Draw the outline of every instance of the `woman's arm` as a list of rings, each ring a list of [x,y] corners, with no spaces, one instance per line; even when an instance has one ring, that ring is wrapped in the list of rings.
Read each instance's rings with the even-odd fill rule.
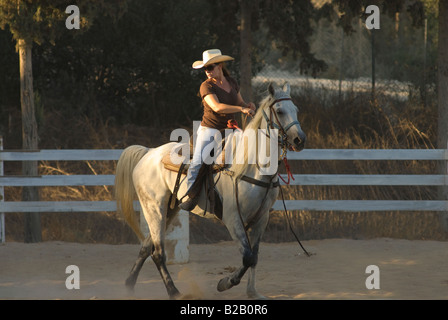
[[[214,94],[209,94],[204,97],[204,99],[208,106],[209,106],[213,109],[212,110],[218,113],[231,113],[242,112],[246,114],[252,115],[255,108],[253,104],[253,109],[248,105],[244,107],[243,106],[235,105],[230,105],[222,103],[220,103],[216,95]],[[242,100],[241,95],[239,94],[238,95],[242,102]]]
[[[245,108],[249,108],[253,110],[254,112],[256,109],[255,104],[251,102],[250,101],[247,105],[244,101],[242,97],[240,92],[238,92],[237,100],[238,99],[237,105],[243,106]]]

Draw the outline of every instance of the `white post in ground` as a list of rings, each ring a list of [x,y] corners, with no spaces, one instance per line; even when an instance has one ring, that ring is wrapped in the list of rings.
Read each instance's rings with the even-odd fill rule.
[[[189,212],[182,210],[180,210],[176,217],[174,217],[170,225],[166,231],[165,244],[165,248],[167,260],[167,264],[178,264],[187,263],[189,260]],[[147,236],[149,232],[149,229],[143,214],[140,210],[140,226],[142,231],[145,236]]]
[[[3,212],[0,212],[0,244],[1,244],[5,243],[6,239],[5,230],[5,217]],[[0,202],[4,202],[4,187],[0,185]],[[0,176],[4,176],[4,171],[3,162],[0,158]],[[4,137],[0,136],[0,153],[3,149],[3,138]]]

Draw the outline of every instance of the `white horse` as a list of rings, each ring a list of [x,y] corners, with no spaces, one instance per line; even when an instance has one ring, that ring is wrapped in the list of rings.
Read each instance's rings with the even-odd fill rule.
[[[173,192],[178,173],[167,170],[162,163],[161,159],[179,144],[172,142],[153,149],[135,145],[125,149],[119,159],[116,170],[115,189],[118,209],[141,241],[142,245],[137,259],[126,281],[126,286],[132,290],[144,261],[151,255],[161,275],[170,298],[175,298],[181,295],[175,286],[165,263],[165,231],[171,220],[178,212],[179,208],[170,209],[168,202]],[[273,174],[267,174],[264,166],[258,162],[251,164],[246,155],[246,161],[233,164],[222,173],[214,174],[215,188],[222,202],[222,220],[234,240],[239,243],[242,256],[242,266],[229,276],[220,280],[217,287],[218,291],[224,291],[238,284],[246,271],[250,269],[247,291],[249,298],[262,298],[255,289],[255,269],[258,258],[259,244],[268,222],[269,212],[279,193],[277,167]],[[276,163],[287,150],[301,151],[304,147],[306,137],[297,119],[298,109],[291,100],[289,84],[285,84],[282,89],[269,85],[269,95],[263,99],[257,112],[245,130],[252,129],[263,133],[267,140],[274,139],[277,152],[274,157]],[[133,200],[138,196],[144,216],[149,228],[149,234],[146,238],[140,229],[133,206]],[[257,143],[234,145],[235,154],[243,152],[247,155],[257,153]],[[207,206],[207,197],[202,190],[197,207],[191,212],[203,216]],[[183,195],[186,191],[185,176],[181,182],[178,195]]]

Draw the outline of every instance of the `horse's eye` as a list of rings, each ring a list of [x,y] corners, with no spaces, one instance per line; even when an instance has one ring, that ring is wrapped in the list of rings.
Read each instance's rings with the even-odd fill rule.
[[[283,113],[284,112],[280,109],[277,109],[276,111],[278,115],[282,115]]]

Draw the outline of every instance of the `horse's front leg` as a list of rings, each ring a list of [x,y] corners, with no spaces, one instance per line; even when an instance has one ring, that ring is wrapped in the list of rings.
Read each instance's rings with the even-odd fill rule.
[[[255,282],[256,266],[258,261],[259,245],[263,234],[266,228],[269,218],[269,212],[267,209],[264,214],[259,217],[258,221],[256,221],[246,235],[243,228],[243,233],[240,232],[238,238],[240,241],[242,246],[243,260],[243,266],[241,267],[231,275],[221,280],[218,284],[218,290],[223,291],[229,289],[240,282],[242,277],[248,269],[250,269],[248,282],[247,285],[247,294],[249,298],[256,299],[266,299],[263,295],[259,294],[255,287]],[[251,243],[253,247],[249,247]]]
[[[217,287],[218,291],[223,291],[229,289],[234,286],[240,283],[241,278],[243,277],[246,271],[250,268],[249,279],[247,285],[247,294],[249,298],[254,299],[267,299],[263,295],[259,294],[255,287],[255,282],[256,266],[258,259],[259,242],[257,242],[252,249],[251,254],[243,255],[243,266],[241,267],[231,275],[220,280]]]
[[[256,289],[255,284],[256,265],[251,266],[249,272],[249,277],[247,285],[247,296],[252,299],[266,299],[266,297],[258,293]],[[254,250],[256,250],[258,256],[258,242],[255,247],[254,245]]]
[[[254,251],[251,245],[248,234],[245,230],[240,217],[239,217],[237,212],[235,213],[236,210],[229,211],[236,214],[231,215],[225,214],[223,216],[223,221],[227,228],[233,239],[239,242],[240,246],[240,250],[242,254],[242,266],[234,272],[231,275],[220,280],[216,289],[221,292],[222,291],[230,289],[234,286],[239,284],[242,278],[248,269],[255,266],[257,262],[258,258],[258,245]]]
[[[253,245],[253,252],[258,258],[259,246],[260,242],[268,223],[269,219],[269,210],[265,210],[263,214],[259,218],[259,220],[254,223],[252,228],[249,230],[249,234],[251,241]],[[255,283],[256,263],[250,268],[248,283],[247,286],[247,294],[249,298],[256,299],[267,299],[263,295],[259,294],[255,287]]]
[[[258,253],[254,254],[249,245],[248,245],[243,248],[242,252],[243,256],[243,265],[229,276],[222,279],[218,282],[217,290],[221,292],[229,289],[236,285],[238,285],[246,272],[250,267],[254,267],[256,265],[258,258]]]

